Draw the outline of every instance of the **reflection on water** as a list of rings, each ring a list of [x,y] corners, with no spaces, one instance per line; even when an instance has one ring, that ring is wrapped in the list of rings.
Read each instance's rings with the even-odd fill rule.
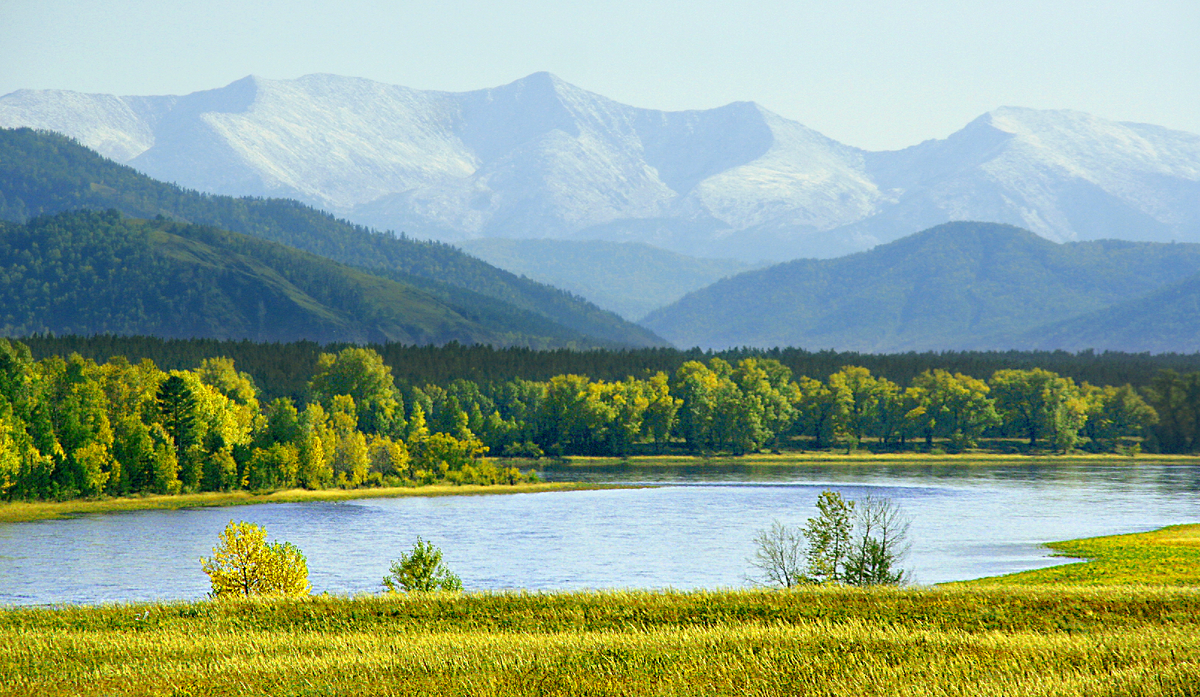
[[[1038,545],[1043,541],[1153,529],[1167,524],[1200,521],[1200,467],[1173,465],[836,465],[831,466],[567,467],[546,465],[545,479],[653,483],[653,488],[474,497],[391,499],[122,513],[66,520],[0,525],[0,604],[199,598],[209,589],[197,558],[209,554],[219,532],[230,519],[244,519],[266,526],[271,537],[291,541],[307,553],[314,590],[341,593],[376,592],[390,562],[422,535],[444,549],[448,565],[461,575],[467,589],[710,588],[745,586],[754,535],[774,519],[798,526],[815,513],[813,503],[822,489],[832,488],[853,499],[869,494],[894,498],[912,517],[910,566],[920,584],[965,579],[1061,563]]]

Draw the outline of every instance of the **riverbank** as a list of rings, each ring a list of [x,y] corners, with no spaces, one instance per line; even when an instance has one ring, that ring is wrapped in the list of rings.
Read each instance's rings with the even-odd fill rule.
[[[1060,556],[1083,560],[1075,563],[952,584],[966,586],[1030,586],[1050,584],[1067,584],[1089,586],[1136,585],[1143,586],[1200,586],[1200,524],[1183,524],[1147,532],[1054,542],[1044,545]]]
[[[342,501],[350,499],[518,494],[594,489],[617,488],[614,485],[564,482],[539,482],[508,485],[456,485],[442,484],[417,487],[396,487],[316,490],[294,489],[262,493],[240,491],[95,499],[80,499],[58,502],[16,502],[0,503],[0,523],[8,523],[63,518],[92,514],[142,510],[192,508],[317,501]]]
[[[1079,695],[1194,695],[1200,678],[1200,523],[1148,532],[1050,543],[1055,552],[1092,557],[1090,562],[931,588],[804,587],[788,590],[447,593],[344,596],[0,609],[0,695],[438,695],[689,695],[701,692],[714,695],[962,695],[966,694]]]
[[[549,464],[554,467],[682,467],[712,465],[764,466],[858,464],[918,465],[1033,465],[1136,464],[1147,463],[1200,465],[1200,458],[1195,455],[1175,455],[1151,454],[1121,455],[1110,453],[1074,453],[1067,455],[1043,454],[1014,454],[977,451],[950,454],[909,452],[881,453],[859,450],[849,452],[809,451],[774,453],[759,453],[736,456],[654,455],[619,457],[570,456],[549,460],[511,460],[511,465],[522,469],[535,468],[540,469]]]
[[[0,694],[11,695],[415,695],[420,694],[543,695],[735,695],[1192,694],[1200,679],[1200,593],[1190,589],[1112,588],[877,589],[807,588],[790,591],[424,594],[405,596],[147,604],[0,610]]]

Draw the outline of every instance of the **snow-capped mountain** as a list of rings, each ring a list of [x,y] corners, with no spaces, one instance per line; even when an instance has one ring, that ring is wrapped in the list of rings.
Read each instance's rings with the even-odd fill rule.
[[[499,236],[641,241],[691,254],[731,255],[750,260],[832,255],[861,250],[949,220],[966,219],[1017,224],[1057,241],[1104,238],[1200,241],[1200,136],[1151,126],[1111,122],[1075,112],[1003,108],[984,115],[953,135],[896,152],[867,152],[839,143],[749,102],[702,111],[666,112],[629,107],[539,72],[503,87],[464,93],[421,91],[354,78],[315,74],[290,81],[248,77],[222,88],[179,97],[119,97],[58,91],[18,91],[0,98],[0,127],[28,126],[58,131],[154,177],[214,193],[293,197],[371,226],[446,239]]]

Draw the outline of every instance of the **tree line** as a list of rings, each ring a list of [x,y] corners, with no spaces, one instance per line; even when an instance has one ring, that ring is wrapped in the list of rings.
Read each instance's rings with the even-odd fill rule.
[[[796,375],[827,376],[847,365],[865,366],[874,375],[905,385],[925,371],[936,369],[984,377],[998,370],[1044,368],[1081,383],[1146,387],[1165,369],[1183,373],[1200,372],[1200,354],[1132,354],[1119,352],[1013,351],[958,351],[887,354],[809,350],[794,347],[767,349],[741,348],[721,351],[663,348],[603,350],[504,348],[476,344],[412,345],[392,342],[367,346],[381,355],[400,387],[436,384],[444,387],[461,378],[481,384],[517,379],[545,381],[556,375],[577,374],[605,380],[620,380],[631,375],[642,379],[658,372],[675,373],[684,362],[718,357],[734,365],[744,357],[778,360]],[[253,377],[265,402],[281,396],[303,401],[320,353],[335,353],[352,345],[303,341],[281,343],[196,338],[182,339],[106,334],[89,336],[37,334],[22,338],[37,359],[74,353],[100,362],[119,354],[136,363],[146,357],[165,370],[190,369],[206,358],[227,357]]]
[[[120,356],[101,364],[76,354],[34,360],[25,344],[0,339],[0,499],[61,499],[142,493],[173,494],[184,492],[391,485],[516,483],[533,476],[482,458],[488,448],[464,426],[451,431],[429,429],[418,404],[406,415],[390,373],[374,352],[359,348],[320,356],[310,383],[310,400],[299,406],[287,397],[262,404],[254,381],[228,358],[207,358],[192,370],[163,371],[147,358],[135,364]]]
[[[1200,450],[1200,373],[1161,372],[1140,391],[1131,386],[1097,386],[1039,368],[997,370],[986,380],[937,368],[924,371],[903,386],[862,366],[846,365],[821,379],[798,375],[776,358],[745,357],[733,364],[721,357],[684,361],[675,371],[613,380],[568,373],[541,380],[513,379],[482,383],[458,378],[446,384],[398,385],[380,353],[364,346],[318,353],[302,397],[265,400],[252,378],[227,357],[203,358],[195,368],[163,370],[145,357],[137,364],[120,355],[103,363],[75,354],[34,359],[25,343],[0,339],[0,496],[9,499],[59,499],[86,496],[306,487],[518,482],[526,476],[483,455],[519,457],[653,453],[742,454],[761,450],[843,448],[965,450],[992,438],[991,447],[1053,450],[1129,451],[1143,446],[1162,453]]]

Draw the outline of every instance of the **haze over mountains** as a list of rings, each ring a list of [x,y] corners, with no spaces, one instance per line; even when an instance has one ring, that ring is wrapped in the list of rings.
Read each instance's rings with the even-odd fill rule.
[[[222,88],[180,97],[120,97],[57,91],[18,91],[0,98],[0,125],[53,129],[156,178],[213,193],[294,197],[363,224],[447,240],[492,237],[636,241],[692,255],[729,256],[751,261],[830,256],[862,250],[946,221],[965,219],[1014,224],[1057,242],[1112,238],[1157,241],[1200,241],[1200,136],[1147,125],[1111,122],[1077,112],[1002,108],[984,115],[949,137],[893,152],[867,152],[832,140],[749,102],[700,111],[664,112],[626,106],[566,83],[544,72],[501,87],[464,93],[424,91],[329,75],[312,75],[290,81],[248,77]]]

